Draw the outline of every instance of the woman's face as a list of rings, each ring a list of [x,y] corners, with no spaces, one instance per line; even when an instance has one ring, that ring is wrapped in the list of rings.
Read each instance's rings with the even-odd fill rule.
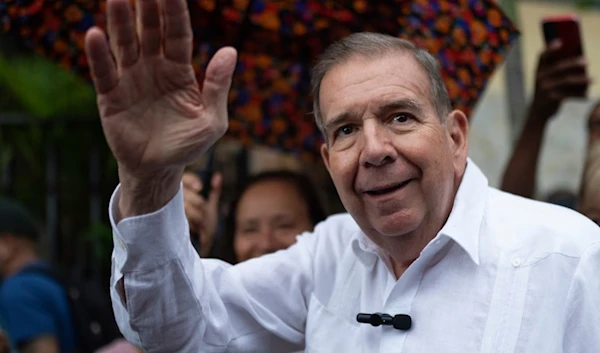
[[[239,202],[235,221],[234,248],[238,261],[243,261],[289,247],[296,242],[296,236],[306,231],[311,231],[314,226],[309,217],[308,206],[297,190],[290,182],[279,180],[264,180],[253,185],[245,191]]]

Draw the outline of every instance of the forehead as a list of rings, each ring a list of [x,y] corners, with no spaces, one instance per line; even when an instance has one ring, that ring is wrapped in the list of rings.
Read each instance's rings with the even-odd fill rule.
[[[305,199],[300,193],[292,182],[284,180],[278,180],[274,179],[261,181],[251,186],[243,193],[236,210],[236,221],[241,222],[250,220],[271,218],[276,216],[285,215],[296,215],[301,216],[308,213],[308,205]]]
[[[319,94],[322,115],[325,122],[330,117],[354,109],[362,109],[366,107],[406,98],[420,103],[424,106],[430,105],[430,80],[421,65],[413,58],[411,54],[398,51],[394,51],[375,58],[366,58],[362,56],[355,56],[346,61],[335,66],[325,75],[322,81]]]
[[[304,200],[292,182],[284,180],[273,179],[260,181],[245,190],[240,199],[239,208],[253,209],[256,210],[255,205],[259,203],[262,204],[291,204],[304,203]],[[261,207],[257,209],[260,211]]]

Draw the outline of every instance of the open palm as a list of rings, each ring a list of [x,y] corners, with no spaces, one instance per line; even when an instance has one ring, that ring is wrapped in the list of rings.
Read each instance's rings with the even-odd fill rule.
[[[109,43],[100,28],[91,28],[86,35],[86,51],[98,97],[98,106],[106,139],[121,168],[131,173],[149,175],[170,168],[180,168],[195,160],[224,134],[228,126],[227,109],[227,97],[236,60],[236,51],[232,48],[224,48],[215,54],[208,66],[201,92],[191,64],[192,50],[192,33],[189,14],[185,0],[137,0],[135,19],[128,0],[107,0]]]

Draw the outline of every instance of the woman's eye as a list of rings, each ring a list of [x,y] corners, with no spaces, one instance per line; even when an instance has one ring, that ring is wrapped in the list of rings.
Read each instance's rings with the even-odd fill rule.
[[[277,228],[282,229],[291,229],[295,227],[295,224],[289,223],[283,223],[285,224],[281,224],[277,225]]]
[[[257,229],[255,228],[242,228],[241,231],[242,234],[249,235],[257,232]]]

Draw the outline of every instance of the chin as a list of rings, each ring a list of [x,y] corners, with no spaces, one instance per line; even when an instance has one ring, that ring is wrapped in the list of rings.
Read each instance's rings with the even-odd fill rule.
[[[388,215],[374,215],[368,216],[368,222],[376,232],[384,236],[401,236],[414,232],[422,223],[424,217],[415,210],[404,210]]]

